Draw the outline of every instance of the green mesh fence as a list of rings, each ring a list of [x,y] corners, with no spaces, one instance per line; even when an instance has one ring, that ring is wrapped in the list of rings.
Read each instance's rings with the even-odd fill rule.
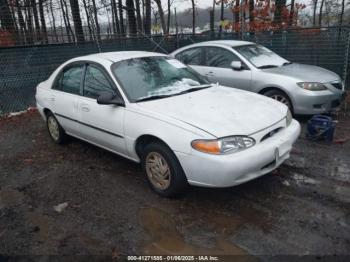
[[[271,49],[283,57],[291,61],[321,66],[337,73],[346,81],[346,86],[350,87],[349,66],[349,48],[350,30],[347,26],[343,28],[305,29],[293,30],[277,33],[266,32],[250,33],[239,35],[233,33],[220,35],[216,34],[182,35],[164,37],[160,36],[129,38],[120,38],[104,40],[98,43],[94,42],[87,42],[80,44],[71,43],[27,46],[6,47],[0,48],[0,114],[22,110],[35,105],[35,88],[37,84],[44,80],[62,63],[71,58],[92,53],[131,50],[140,50],[162,52],[170,52],[180,47],[197,42],[219,39],[229,39],[244,40],[259,43]]]

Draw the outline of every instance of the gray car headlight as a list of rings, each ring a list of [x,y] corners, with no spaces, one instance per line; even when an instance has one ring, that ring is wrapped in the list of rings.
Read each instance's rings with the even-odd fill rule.
[[[237,152],[248,148],[253,146],[255,144],[255,140],[253,138],[246,136],[229,136],[231,137],[219,138],[221,139],[205,140],[196,140],[192,141],[191,146],[195,149],[201,152],[212,154],[224,154]]]
[[[286,119],[286,126],[288,127],[291,123],[293,119],[293,117],[291,112],[288,108]]]
[[[298,86],[304,89],[312,91],[320,91],[325,90],[328,88],[321,83],[315,82],[300,82],[296,84],[298,85]]]

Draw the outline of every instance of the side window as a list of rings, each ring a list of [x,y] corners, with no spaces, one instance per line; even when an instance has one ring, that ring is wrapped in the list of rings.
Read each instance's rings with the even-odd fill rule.
[[[75,66],[63,71],[60,75],[60,76],[56,81],[53,87],[53,89],[59,90],[65,92],[73,94],[80,94],[80,86],[83,68],[82,66]]]
[[[201,54],[202,48],[191,48],[180,53],[175,56],[176,58],[185,64],[194,65],[201,65]]]
[[[240,61],[240,60],[236,55],[229,51],[225,49],[217,47],[207,47],[206,50],[206,65],[210,67],[230,68],[231,63],[234,61]]]
[[[88,65],[86,71],[84,85],[84,96],[96,99],[100,94],[101,92],[114,90],[104,73],[99,69],[93,66]]]

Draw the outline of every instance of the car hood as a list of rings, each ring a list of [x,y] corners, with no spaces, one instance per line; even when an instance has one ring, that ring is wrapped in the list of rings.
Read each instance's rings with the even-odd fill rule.
[[[261,130],[265,129],[283,119],[286,115],[287,107],[280,103],[272,99],[253,93],[227,87],[217,86],[185,94],[162,99],[138,103],[138,105],[150,112],[156,114],[162,114],[172,118],[176,119],[203,130],[217,137],[223,137],[233,135],[249,135]]]
[[[297,78],[301,81],[317,82],[324,83],[340,80],[340,77],[335,73],[326,69],[317,66],[301,64],[293,63],[288,65],[274,68],[266,69],[262,71],[281,75]]]

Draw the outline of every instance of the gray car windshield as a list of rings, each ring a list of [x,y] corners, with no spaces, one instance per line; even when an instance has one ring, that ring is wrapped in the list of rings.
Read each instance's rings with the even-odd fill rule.
[[[256,67],[261,69],[268,68],[283,66],[284,65],[289,64],[289,61],[281,57],[272,51],[260,45],[243,45],[245,46],[240,46],[233,48],[248,60],[248,61]]]
[[[117,80],[121,85],[124,91],[131,102],[136,102],[146,100],[157,99],[194,91],[204,88],[209,87],[209,83],[197,73],[179,61],[168,57],[158,56],[153,57],[146,57],[130,59],[112,64],[112,71]]]

